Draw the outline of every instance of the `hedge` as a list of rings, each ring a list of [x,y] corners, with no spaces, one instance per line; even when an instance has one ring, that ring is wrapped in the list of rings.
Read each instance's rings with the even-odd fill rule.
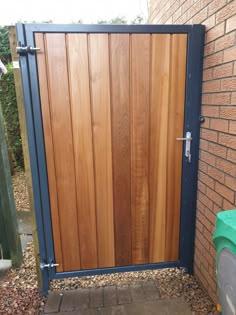
[[[8,73],[3,75],[0,80],[0,103],[4,119],[8,145],[14,160],[14,165],[19,167],[24,168],[23,157],[22,145],[20,133],[20,128],[16,97],[14,80],[13,69],[11,62],[10,46],[9,42],[8,33],[8,27],[0,27],[0,56],[1,60],[5,63]]]

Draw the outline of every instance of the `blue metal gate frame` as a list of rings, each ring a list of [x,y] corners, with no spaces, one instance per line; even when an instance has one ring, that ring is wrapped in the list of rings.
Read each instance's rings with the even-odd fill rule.
[[[146,33],[153,34],[157,33],[170,34],[188,34],[186,81],[184,132],[191,131],[193,140],[191,145],[192,157],[191,165],[183,155],[181,202],[181,210],[179,260],[175,262],[157,263],[128,266],[66,272],[57,273],[55,268],[44,268],[42,271],[42,286],[41,291],[43,295],[47,295],[51,279],[57,279],[67,277],[75,277],[118,272],[133,271],[171,267],[183,267],[187,272],[192,273],[193,268],[195,226],[195,221],[197,190],[198,154],[199,149],[200,113],[203,57],[204,37],[205,26],[201,25],[84,25],[29,24],[17,24],[17,34],[19,45],[35,47],[34,33],[46,33]],[[26,117],[27,130],[32,176],[34,200],[39,244],[40,257],[42,262],[55,262],[52,230],[46,161],[38,80],[37,65],[35,54],[29,53],[25,53],[20,56],[20,61]]]

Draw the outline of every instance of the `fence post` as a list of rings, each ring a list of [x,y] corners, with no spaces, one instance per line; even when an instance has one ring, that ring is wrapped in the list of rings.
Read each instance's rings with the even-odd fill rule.
[[[3,118],[0,110],[0,216],[1,220],[0,222],[1,236],[0,243],[2,244],[4,253],[7,257],[3,258],[11,258],[13,267],[16,267],[20,265],[22,261],[22,251],[20,237],[18,231],[18,225],[15,205],[13,191],[12,186],[11,173],[8,156],[8,152],[6,143],[4,130],[3,125]]]
[[[37,274],[38,286],[41,287],[42,280],[39,265],[40,265],[39,252],[37,232],[37,228],[35,216],[35,212],[33,194],[31,172],[31,168],[30,164],[28,143],[27,134],[26,120],[25,113],[24,102],[21,77],[20,68],[14,67],[13,70],[15,85],[17,105],[19,116],[20,127],[21,131],[21,135],[23,151],[24,164],[26,180],[27,188],[28,191],[30,208],[32,220],[32,232],[34,247],[34,252],[36,264],[36,270]],[[9,26],[8,31],[9,29],[9,35],[10,45],[11,51],[12,61],[18,63],[19,61],[19,56],[16,52],[17,41],[16,28],[15,26]]]

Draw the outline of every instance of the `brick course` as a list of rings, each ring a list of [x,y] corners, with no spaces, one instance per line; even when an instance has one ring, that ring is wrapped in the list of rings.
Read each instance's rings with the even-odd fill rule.
[[[212,235],[215,224],[215,216],[221,209],[226,210],[236,208],[236,93],[236,1],[218,0],[150,0],[150,7],[149,22],[155,24],[184,24],[201,23],[206,26],[203,79],[202,114],[206,117],[206,121],[201,127],[201,133],[199,157],[199,166],[197,212],[195,248],[195,261],[194,266],[195,274],[216,303],[215,264],[215,249],[212,242]]]

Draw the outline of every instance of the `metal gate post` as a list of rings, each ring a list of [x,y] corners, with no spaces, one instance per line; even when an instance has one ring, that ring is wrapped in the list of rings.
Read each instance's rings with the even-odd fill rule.
[[[28,62],[27,55],[22,55],[19,60],[20,64],[21,75],[23,83],[22,86],[23,96],[24,102],[25,116],[27,128],[27,137],[29,150],[30,162],[30,168],[33,174],[32,179],[32,187],[34,200],[33,200],[36,220],[37,224],[38,246],[39,251],[39,255],[41,260],[47,260],[46,245],[44,236],[45,234],[43,220],[41,198],[40,185],[38,165],[36,143],[35,136],[34,121],[32,111],[32,99],[28,68]],[[37,266],[37,273],[43,276],[38,279],[38,284],[41,288],[41,295],[47,295],[49,287],[49,275],[48,270],[41,271],[38,263]],[[20,43],[24,45],[25,41],[25,32],[23,24],[17,24],[17,38]],[[37,243],[33,245],[37,247]]]
[[[203,61],[204,41],[204,37],[205,27],[202,25],[192,25],[188,37],[187,65],[186,80],[185,112],[184,126],[185,126],[184,135],[188,130],[192,130],[192,137],[195,140],[192,142],[191,149],[192,154],[191,156],[192,162],[195,167],[190,167],[190,163],[185,163],[183,158],[183,166],[182,181],[182,186],[181,201],[182,205],[181,212],[180,237],[180,265],[184,267],[188,273],[193,273],[194,246],[195,232],[196,207],[197,195],[197,181],[198,171],[199,149],[199,142],[201,118],[200,114],[201,112],[202,68]]]

